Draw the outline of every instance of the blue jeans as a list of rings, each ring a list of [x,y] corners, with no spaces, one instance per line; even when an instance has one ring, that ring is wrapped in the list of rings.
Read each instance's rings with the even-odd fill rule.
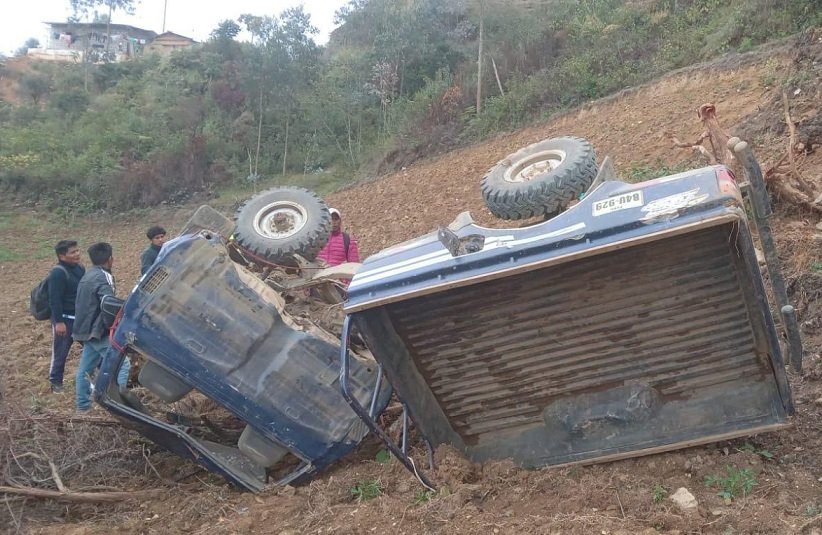
[[[94,376],[104,357],[110,346],[108,337],[101,340],[91,340],[84,342],[83,349],[76,376],[76,405],[77,409],[82,411],[87,410],[91,407],[91,383],[90,378]],[[130,367],[130,360],[126,357],[118,372],[117,383],[121,386],[126,386]]]
[[[58,336],[54,330],[54,324],[52,321],[53,338],[52,351],[52,355],[49,373],[49,379],[52,384],[57,385],[62,385],[66,360],[73,342],[72,333],[74,318],[64,316],[61,321],[65,323],[67,330],[66,335],[62,336]]]

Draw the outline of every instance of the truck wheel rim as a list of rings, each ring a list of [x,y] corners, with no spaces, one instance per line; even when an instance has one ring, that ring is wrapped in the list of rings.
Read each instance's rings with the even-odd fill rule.
[[[546,150],[526,157],[519,160],[507,170],[504,175],[505,182],[520,183],[528,182],[540,175],[554,170],[562,164],[566,157],[566,152],[559,150]]]
[[[258,211],[254,219],[254,229],[256,233],[265,238],[278,239],[283,239],[288,238],[296,234],[306,225],[308,217],[305,209],[299,204],[287,201],[277,201],[270,204]]]

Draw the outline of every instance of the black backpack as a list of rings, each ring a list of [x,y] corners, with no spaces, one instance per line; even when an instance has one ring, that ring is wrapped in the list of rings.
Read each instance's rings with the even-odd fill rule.
[[[30,314],[37,320],[48,320],[51,316],[51,310],[49,305],[48,286],[48,275],[31,291],[30,300]],[[65,267],[58,264],[52,270],[57,268],[63,271],[68,279],[69,274]]]
[[[348,262],[348,258],[350,243],[350,237],[348,233],[343,232],[343,239],[344,247],[345,261]]]

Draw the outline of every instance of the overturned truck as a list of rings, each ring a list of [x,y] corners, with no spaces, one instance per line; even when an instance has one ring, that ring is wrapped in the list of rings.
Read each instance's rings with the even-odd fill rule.
[[[582,139],[564,138],[533,145],[503,160],[484,178],[483,191],[489,210],[511,219],[544,214],[550,219],[521,229],[493,229],[476,226],[466,212],[447,228],[388,249],[366,260],[352,282],[345,308],[349,327],[358,329],[419,430],[432,445],[450,444],[475,461],[510,458],[527,467],[614,460],[778,429],[787,425],[793,407],[780,344],[759,267],[740,185],[727,167],[713,166],[632,185],[616,180],[609,164],[597,176],[592,147]],[[412,469],[405,448],[396,447],[349,395],[353,407]],[[749,165],[753,173],[759,172],[749,148],[740,146]],[[564,204],[588,190],[580,202],[556,216]],[[761,239],[770,259],[775,260],[772,241]],[[768,229],[764,217],[758,221],[761,238]],[[785,325],[796,325],[786,305]],[[772,279],[781,281],[777,266],[770,266]],[[759,214],[767,209],[767,200],[753,208]]]
[[[122,307],[96,384],[95,398],[101,405],[155,443],[220,475],[241,489],[260,492],[270,484],[295,484],[306,481],[353,450],[368,433],[368,428],[348,406],[338,390],[340,339],[313,322],[289,314],[285,303],[288,291],[333,294],[335,280],[352,275],[339,268],[330,278],[300,255],[314,255],[323,244],[330,219],[323,203],[310,192],[287,187],[264,193],[238,213],[238,225],[207,207],[200,208],[180,236],[165,244],[156,262],[142,277]],[[387,382],[375,389],[379,368],[363,347],[353,360],[352,372],[357,399],[381,413],[390,400],[391,390]],[[133,390],[121,390],[116,383],[117,372],[128,354],[143,359],[138,382],[150,394],[139,398]],[[263,282],[277,265],[280,272],[294,272],[306,275]],[[248,260],[252,257],[269,265],[262,271]],[[318,291],[331,284],[330,291]]]
[[[545,217],[545,221],[520,228],[493,229],[477,226],[466,212],[447,227],[373,255],[356,271],[348,290],[341,340],[287,314],[283,295],[294,289],[318,295],[323,277],[265,284],[272,268],[301,272],[326,238],[311,221],[327,225],[328,210],[302,193],[251,199],[235,224],[218,215],[203,219],[166,247],[125,303],[97,384],[96,400],[154,441],[222,475],[241,488],[257,491],[272,479],[281,484],[304,481],[355,448],[370,428],[425,485],[434,486],[409,453],[408,430],[412,421],[429,448],[450,443],[474,461],[509,458],[526,467],[612,460],[778,429],[787,425],[793,408],[778,335],[754,249],[752,233],[756,231],[772,265],[775,257],[766,219],[767,201],[755,203],[756,226],[746,216],[743,192],[755,192],[718,165],[633,185],[618,181],[607,159],[598,169],[591,145],[573,137],[536,143],[501,161],[483,180],[483,194],[491,213],[506,219]],[[194,436],[184,420],[155,416],[115,385],[116,372],[128,352],[139,352],[147,361],[139,382],[169,404],[195,392],[220,405],[242,423],[242,433],[222,442]],[[381,426],[379,417],[394,392],[402,405],[402,439],[398,445]],[[769,265],[776,299],[783,308],[785,332],[795,328],[777,266]],[[792,354],[801,356],[797,336],[788,336]],[[759,171],[749,149],[746,170]]]

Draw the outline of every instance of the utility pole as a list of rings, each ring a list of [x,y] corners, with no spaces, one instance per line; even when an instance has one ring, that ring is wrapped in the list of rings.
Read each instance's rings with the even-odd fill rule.
[[[164,0],[164,11],[163,15],[162,32],[160,33],[165,33],[166,16],[167,12],[167,6],[168,0]]]
[[[111,33],[111,19],[113,11],[113,0],[109,0],[109,10],[107,22],[106,38],[105,51],[107,56],[110,49]],[[110,59],[108,58],[105,60],[107,61]]]
[[[482,74],[483,52],[483,37],[484,15],[484,0],[480,0],[480,7],[479,44],[478,50],[477,71],[476,109],[476,114],[479,115],[482,110]]]

